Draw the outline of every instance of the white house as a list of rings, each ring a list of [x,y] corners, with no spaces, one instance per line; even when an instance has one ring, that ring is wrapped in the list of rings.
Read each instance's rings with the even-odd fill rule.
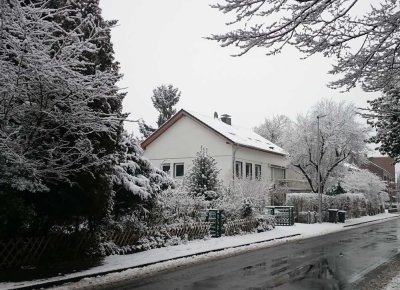
[[[250,130],[245,130],[231,124],[231,118],[227,115],[222,115],[221,119],[209,117],[182,109],[144,141],[140,144],[144,150],[144,155],[156,166],[169,173],[176,178],[183,177],[190,169],[196,156],[202,146],[208,149],[208,153],[216,160],[220,170],[220,177],[226,186],[236,177],[242,177],[246,176],[250,178],[275,181],[285,179],[288,162],[286,151]]]

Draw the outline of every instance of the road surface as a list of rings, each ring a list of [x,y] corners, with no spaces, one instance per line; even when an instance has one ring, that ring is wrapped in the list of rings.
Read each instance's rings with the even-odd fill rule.
[[[294,290],[320,290],[353,289],[351,284],[359,280],[378,266],[394,257],[399,253],[400,243],[400,218],[386,222],[349,230],[309,239],[290,242],[276,246],[201,264],[194,265],[168,271],[140,280],[132,280],[111,289],[149,289],[153,290],[178,289],[259,289]]]

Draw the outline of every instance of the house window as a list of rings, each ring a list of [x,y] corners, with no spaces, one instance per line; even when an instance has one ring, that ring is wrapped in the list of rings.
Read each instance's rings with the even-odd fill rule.
[[[252,163],[246,163],[246,178],[251,179],[252,179]]]
[[[174,177],[183,177],[184,175],[184,163],[175,163],[174,166]]]
[[[286,172],[285,168],[277,167],[271,167],[271,179],[274,180],[278,180],[285,179],[286,177]]]
[[[241,161],[236,161],[235,164],[235,169],[236,177],[238,178],[242,178],[243,174],[243,166]]]
[[[163,163],[162,166],[162,171],[167,172],[167,173],[170,172],[171,167],[170,163]]]
[[[257,180],[261,180],[261,165],[257,164],[255,164],[255,179]]]

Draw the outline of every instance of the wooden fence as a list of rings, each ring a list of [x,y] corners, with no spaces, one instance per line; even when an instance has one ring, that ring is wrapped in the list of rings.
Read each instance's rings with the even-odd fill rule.
[[[65,259],[73,260],[86,251],[94,244],[94,234],[87,232],[82,232],[75,234],[54,234],[40,237],[24,238],[20,238],[5,240],[0,240],[0,269],[11,268],[36,265],[44,261],[61,261]],[[140,237],[149,237],[154,236],[162,230],[166,234],[165,239],[173,237],[190,240],[203,238],[209,235],[210,224],[207,222],[172,225],[166,227],[149,229],[147,232],[140,234],[133,230],[129,229],[121,231],[113,231],[106,240],[112,242],[119,247],[134,246],[138,241]],[[106,251],[106,254],[113,254],[113,251]]]
[[[183,239],[191,240],[204,238],[210,234],[210,223],[208,222],[200,222],[198,223],[186,224],[182,224],[170,226],[168,230],[167,230],[170,236],[174,236],[179,237]]]
[[[243,219],[225,222],[224,227],[225,231],[224,232],[226,236],[229,236],[237,234],[243,232],[250,232],[254,231],[257,227],[259,222],[255,219],[250,218],[252,219]]]
[[[89,232],[69,235],[63,234],[54,234],[40,237],[22,238],[24,237],[6,240],[0,240],[0,269],[30,265],[34,265],[44,259],[53,259],[57,256],[61,256],[59,258],[71,259],[75,258],[93,243],[94,235]]]

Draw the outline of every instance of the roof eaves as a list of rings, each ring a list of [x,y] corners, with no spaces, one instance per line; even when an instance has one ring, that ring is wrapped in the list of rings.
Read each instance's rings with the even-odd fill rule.
[[[286,156],[289,154],[273,151],[268,150],[257,147],[252,146],[238,143],[235,143],[235,145],[242,147],[243,147],[256,150],[269,153],[278,155],[282,156]]]

